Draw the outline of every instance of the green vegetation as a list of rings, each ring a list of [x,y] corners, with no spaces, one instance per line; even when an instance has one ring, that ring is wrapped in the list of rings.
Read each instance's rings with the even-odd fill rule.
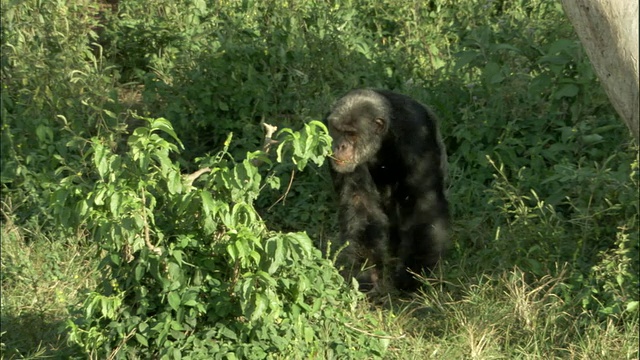
[[[639,150],[606,98],[581,47],[557,1],[458,0],[406,1],[233,0],[210,2],[201,0],[39,1],[2,1],[1,170],[2,190],[1,311],[0,349],[2,358],[333,359],[551,359],[637,359],[639,355]],[[332,100],[353,87],[392,88],[430,105],[439,116],[450,159],[454,246],[447,259],[416,296],[392,294],[385,298],[366,298],[341,278],[332,264],[336,251],[335,201],[324,160],[330,149],[326,128],[319,122]],[[265,138],[260,123],[278,126],[271,142]]]

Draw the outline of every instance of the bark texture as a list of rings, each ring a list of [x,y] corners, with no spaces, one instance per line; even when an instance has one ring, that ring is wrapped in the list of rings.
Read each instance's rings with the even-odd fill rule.
[[[640,143],[639,134],[639,90],[638,57],[639,46],[638,37],[638,0],[562,0],[564,10],[574,27],[600,80],[607,95],[618,113],[628,126],[636,140]]]

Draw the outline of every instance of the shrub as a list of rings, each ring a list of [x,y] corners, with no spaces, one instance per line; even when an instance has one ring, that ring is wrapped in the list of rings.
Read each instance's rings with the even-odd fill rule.
[[[249,152],[245,159],[236,163],[227,150],[233,136],[228,137],[225,148],[213,157],[200,159],[206,167],[205,174],[182,177],[178,166],[170,160],[170,154],[178,152],[180,143],[168,121],[161,119],[145,119],[149,126],[137,128],[129,138],[126,154],[114,154],[98,136],[91,140],[92,174],[85,175],[85,179],[95,177],[95,183],[73,176],[65,178],[55,197],[60,200],[55,210],[64,225],[84,224],[103,250],[100,285],[88,297],[82,308],[83,312],[70,326],[70,338],[93,357],[157,356],[163,358],[238,358],[259,359],[268,357],[305,358],[309,356],[351,358],[378,356],[384,352],[385,341],[354,330],[361,326],[375,326],[370,319],[357,319],[353,310],[361,295],[343,280],[330,261],[324,258],[305,233],[278,233],[269,231],[252,206],[264,185],[278,186],[279,181],[264,177],[258,166],[272,167],[272,162],[263,151]],[[323,124],[310,121],[300,133],[284,128],[278,135],[277,163],[292,161],[300,171],[311,161],[319,165],[327,154],[330,141]],[[80,218],[73,220],[67,209],[75,209]],[[161,134],[168,135],[174,142],[167,141]]]

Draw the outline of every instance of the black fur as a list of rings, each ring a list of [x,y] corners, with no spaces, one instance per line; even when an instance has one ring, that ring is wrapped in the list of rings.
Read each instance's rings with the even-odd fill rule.
[[[410,272],[421,273],[433,268],[448,246],[447,232],[449,224],[448,202],[445,196],[445,186],[447,166],[445,149],[440,137],[436,118],[425,106],[404,95],[382,90],[358,89],[350,92],[336,102],[325,120],[333,140],[334,157],[331,161],[331,173],[340,198],[339,218],[341,237],[355,247],[354,263],[356,267],[366,262],[375,267],[358,277],[364,290],[375,285],[385,273],[390,274],[396,287],[402,290],[415,290],[420,284]]]

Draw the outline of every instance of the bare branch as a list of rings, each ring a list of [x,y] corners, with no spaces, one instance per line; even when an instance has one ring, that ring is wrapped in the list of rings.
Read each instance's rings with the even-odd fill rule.
[[[284,201],[290,190],[292,185],[293,180],[295,175],[295,171],[293,170],[292,169],[290,180],[287,188],[284,194],[273,204],[269,207],[268,211],[269,211],[277,204],[282,200],[284,205]]]
[[[145,192],[143,188],[141,192],[142,202],[142,208],[144,224],[144,235],[145,243],[150,251],[158,255],[162,255],[162,249],[153,245],[150,240],[150,234],[149,225],[147,220],[146,207],[146,203]]]
[[[186,181],[188,186],[191,186],[194,181],[203,174],[211,171],[212,170],[208,167],[206,167],[186,176]]]

